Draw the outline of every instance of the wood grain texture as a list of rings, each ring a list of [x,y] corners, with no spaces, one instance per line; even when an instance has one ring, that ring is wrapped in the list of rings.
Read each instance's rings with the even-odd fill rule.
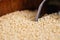
[[[1,0],[0,3],[0,16],[1,16],[14,11],[19,10],[30,9],[28,10],[33,9],[39,8],[38,7],[42,0]]]

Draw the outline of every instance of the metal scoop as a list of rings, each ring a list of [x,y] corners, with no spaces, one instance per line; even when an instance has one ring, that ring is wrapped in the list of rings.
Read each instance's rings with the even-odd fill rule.
[[[44,4],[46,0],[43,0],[39,6],[38,11],[36,15],[35,21],[38,21],[39,16],[41,18],[43,16],[41,12],[43,5]]]
[[[44,17],[42,16],[46,13],[49,14],[53,13],[58,12],[60,11],[60,0],[44,0],[40,3],[37,14],[36,15],[35,21],[38,21],[38,18]]]

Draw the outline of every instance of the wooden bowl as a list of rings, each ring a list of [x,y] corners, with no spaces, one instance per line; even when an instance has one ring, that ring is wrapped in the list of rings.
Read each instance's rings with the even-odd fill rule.
[[[4,15],[11,12],[18,10],[23,10],[27,9],[32,10],[37,9],[42,0],[0,0],[0,16]]]

